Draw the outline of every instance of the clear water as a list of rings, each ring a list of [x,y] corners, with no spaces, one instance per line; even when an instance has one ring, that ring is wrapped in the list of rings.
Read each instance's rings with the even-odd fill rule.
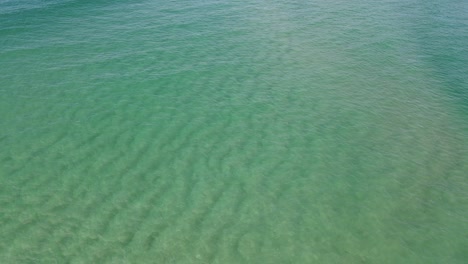
[[[418,263],[467,263],[468,255],[468,1],[300,1],[214,1],[170,1],[0,0],[0,263]]]

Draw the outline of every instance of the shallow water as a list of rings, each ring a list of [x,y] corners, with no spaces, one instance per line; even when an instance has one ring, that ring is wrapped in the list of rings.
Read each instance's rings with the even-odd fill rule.
[[[461,1],[439,3],[435,1],[289,1],[84,1],[26,1],[0,0],[0,263],[444,263],[466,263],[468,256],[468,180],[468,3]]]

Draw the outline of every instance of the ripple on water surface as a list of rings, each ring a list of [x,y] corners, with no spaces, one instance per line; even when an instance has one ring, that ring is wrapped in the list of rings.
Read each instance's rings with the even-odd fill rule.
[[[461,12],[466,5],[453,3],[442,6],[432,1],[420,5],[395,1],[348,3],[289,1],[231,3],[227,1],[179,2],[144,1],[110,3],[82,1],[0,1],[0,94],[0,257],[2,263],[451,263],[466,262],[467,196],[466,172],[468,167],[466,72],[466,13]]]

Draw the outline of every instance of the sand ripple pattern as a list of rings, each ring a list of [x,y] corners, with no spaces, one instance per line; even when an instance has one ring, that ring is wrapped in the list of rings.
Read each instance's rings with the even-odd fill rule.
[[[386,14],[399,3],[376,6],[365,0],[358,5],[300,1],[255,2],[197,1],[190,3],[147,1],[107,3],[80,1],[52,1],[48,5],[0,2],[0,35],[9,41],[0,42],[0,146],[0,263],[442,263],[461,263],[466,260],[467,200],[468,143],[467,120],[463,113],[463,95],[453,98],[455,90],[445,91],[446,81],[424,62],[411,32],[395,30],[394,20]],[[15,17],[22,12],[24,21]]]

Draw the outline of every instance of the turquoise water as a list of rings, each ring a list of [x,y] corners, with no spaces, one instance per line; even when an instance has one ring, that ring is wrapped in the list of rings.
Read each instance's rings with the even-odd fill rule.
[[[0,0],[0,263],[398,263],[467,263],[468,251],[468,1],[300,1],[214,1],[168,1]]]

